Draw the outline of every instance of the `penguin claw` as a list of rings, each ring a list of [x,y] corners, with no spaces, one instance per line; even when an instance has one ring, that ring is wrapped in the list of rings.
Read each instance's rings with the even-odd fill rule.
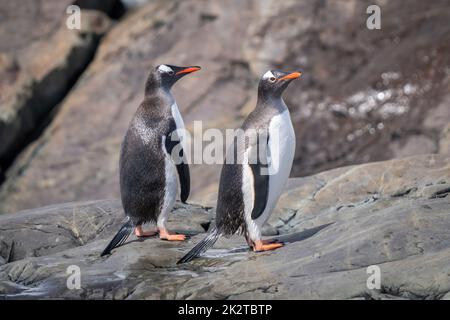
[[[284,246],[284,244],[279,242],[273,243],[264,243],[264,241],[255,241],[253,247],[253,251],[255,252],[268,251],[277,249]]]

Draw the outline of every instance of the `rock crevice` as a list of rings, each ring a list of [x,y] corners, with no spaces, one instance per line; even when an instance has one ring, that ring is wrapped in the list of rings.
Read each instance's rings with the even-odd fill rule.
[[[3,16],[1,26],[9,32],[2,33],[2,48],[0,56],[0,71],[2,86],[0,92],[0,184],[5,178],[5,173],[16,157],[25,147],[40,136],[56,113],[58,104],[61,103],[93,58],[101,37],[111,27],[111,21],[107,14],[112,14],[120,1],[114,0],[106,1],[77,1],[81,9],[81,30],[69,30],[66,25],[66,8],[72,3],[68,1],[53,1],[44,5],[38,2],[30,1],[19,5],[15,4],[2,5]],[[9,12],[15,12],[11,17]]]

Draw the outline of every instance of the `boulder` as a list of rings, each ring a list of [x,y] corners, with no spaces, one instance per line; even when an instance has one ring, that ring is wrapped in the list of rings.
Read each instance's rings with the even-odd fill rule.
[[[100,38],[110,26],[111,22],[106,14],[112,12],[117,1],[79,1],[81,12],[81,30],[69,30],[66,25],[66,21],[69,16],[65,10],[74,1],[48,1],[44,4],[36,1],[26,1],[19,5],[15,2],[3,1],[0,10],[2,33],[0,37],[0,76],[1,80],[0,99],[0,167],[7,167],[24,145],[34,138],[38,132],[50,119],[57,104],[62,100],[78,77],[92,59]]]

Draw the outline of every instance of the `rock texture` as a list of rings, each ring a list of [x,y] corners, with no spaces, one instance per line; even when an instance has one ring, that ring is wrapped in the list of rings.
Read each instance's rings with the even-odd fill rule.
[[[106,14],[112,12],[116,1],[79,1],[78,5],[82,8],[81,15],[81,30],[69,30],[66,26],[66,9],[74,1],[48,1],[44,3],[33,1],[23,1],[19,6],[16,2],[6,1],[0,1],[0,26],[2,30],[0,41],[0,168],[6,166],[13,159],[15,155],[52,114],[53,108],[63,99],[76,79],[91,60],[95,52],[99,38],[110,27],[110,21]]]
[[[132,237],[125,245],[114,250],[112,255],[100,258],[100,252],[120,225],[123,213],[117,200],[106,200],[58,205],[1,216],[0,253],[0,296],[7,299],[33,298],[116,299],[385,299],[446,299],[450,291],[450,177],[450,158],[442,155],[424,155],[401,159],[340,168],[309,177],[292,179],[274,214],[265,228],[265,233],[286,242],[286,246],[273,252],[261,253],[249,252],[242,237],[223,238],[204,257],[180,266],[175,264],[180,257],[204,236],[204,232],[213,221],[213,210],[195,205],[177,205],[169,222],[171,229],[191,234],[193,238],[183,243],[165,242],[155,238],[138,241]],[[69,290],[66,285],[67,277],[66,270],[73,264],[81,269],[81,290]],[[366,285],[368,277],[367,269],[369,265],[378,265],[381,271],[381,290],[369,290]]]
[[[438,151],[440,133],[450,121],[449,106],[450,26],[448,1],[439,0],[431,2],[412,0],[406,5],[399,1],[334,1],[258,1],[176,1],[154,0],[143,6],[133,7],[137,2],[127,1],[133,9],[117,23],[102,41],[94,60],[75,87],[65,99],[58,114],[43,136],[25,151],[10,171],[0,194],[0,212],[10,212],[56,203],[118,196],[117,169],[120,142],[131,117],[143,96],[143,85],[150,66],[161,63],[202,65],[204,70],[178,83],[174,91],[187,125],[192,130],[194,120],[203,120],[203,127],[236,128],[255,105],[257,78],[268,68],[304,69],[304,78],[292,84],[285,97],[290,107],[298,141],[293,176],[301,176],[340,166]],[[206,196],[217,190],[218,166],[194,165],[192,169],[194,177],[192,199],[203,203]],[[366,29],[366,6],[375,3],[382,7],[382,29],[373,31]]]

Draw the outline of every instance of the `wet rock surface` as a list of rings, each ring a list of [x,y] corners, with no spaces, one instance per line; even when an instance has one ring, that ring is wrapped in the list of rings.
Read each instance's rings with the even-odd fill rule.
[[[448,297],[450,290],[450,158],[442,155],[424,155],[395,160],[340,168],[303,178],[291,179],[273,215],[266,226],[264,233],[285,242],[286,246],[273,252],[255,253],[249,251],[243,238],[237,236],[222,239],[203,257],[183,265],[176,265],[177,260],[205,235],[205,231],[213,221],[214,210],[200,206],[177,204],[169,222],[170,230],[191,234],[191,238],[184,243],[162,241],[156,238],[141,240],[131,237],[126,244],[114,250],[112,255],[100,258],[99,254],[118,228],[123,218],[119,200],[105,200],[57,205],[0,216],[0,263],[0,296],[7,299],[33,298],[116,299],[389,299],[439,299]],[[73,264],[81,269],[81,290],[69,290],[66,285],[67,277],[66,270]],[[381,290],[371,290],[366,287],[369,265],[378,265],[381,271]]]
[[[126,1],[131,9],[104,37],[93,61],[61,105],[60,111],[40,139],[26,150],[7,173],[8,179],[0,190],[0,212],[16,212],[23,209],[70,201],[118,197],[118,153],[122,137],[135,110],[142,99],[144,82],[150,67],[160,63],[184,65],[200,64],[204,69],[177,84],[174,92],[188,128],[192,131],[194,120],[202,120],[204,129],[214,127],[221,129],[238,127],[255,105],[257,81],[262,72],[270,68],[294,69],[303,68],[304,76],[287,90],[285,100],[290,108],[297,138],[297,150],[292,176],[302,176],[341,166],[448,150],[445,144],[439,145],[440,134],[450,121],[449,106],[449,1],[432,1],[410,0],[406,6],[400,1],[220,1],[175,1],[155,0],[139,7],[132,1]],[[200,203],[216,190],[220,166],[193,165],[192,199]],[[382,9],[382,30],[366,29],[366,9],[369,4],[379,4]]]

